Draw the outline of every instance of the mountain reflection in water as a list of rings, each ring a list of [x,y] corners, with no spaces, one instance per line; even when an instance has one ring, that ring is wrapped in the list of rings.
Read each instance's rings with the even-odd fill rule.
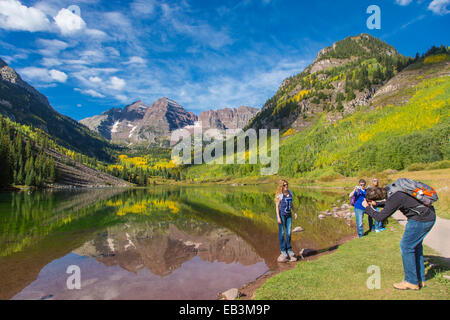
[[[23,193],[0,194],[0,299],[215,299],[219,292],[251,282],[266,272],[279,268],[276,259],[279,254],[278,235],[272,187],[209,187],[157,187],[146,189],[128,189],[92,190],[85,192],[37,192],[30,195]],[[293,227],[302,226],[306,232],[293,235],[292,244],[297,253],[302,247],[318,250],[330,247],[353,231],[340,219],[318,220],[318,213],[340,198],[340,194],[294,189],[294,198],[300,218],[293,222]],[[69,265],[78,265],[81,271],[81,290],[68,290],[66,283],[69,275],[66,271]]]

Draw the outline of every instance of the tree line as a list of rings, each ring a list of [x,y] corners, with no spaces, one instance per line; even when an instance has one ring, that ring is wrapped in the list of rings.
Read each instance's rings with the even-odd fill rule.
[[[0,117],[0,163],[2,170],[0,170],[0,188],[6,188],[12,185],[23,185],[41,187],[46,184],[53,183],[56,178],[56,166],[52,157],[48,156],[45,152],[46,143],[45,139],[39,144],[24,135],[19,131],[11,123]]]

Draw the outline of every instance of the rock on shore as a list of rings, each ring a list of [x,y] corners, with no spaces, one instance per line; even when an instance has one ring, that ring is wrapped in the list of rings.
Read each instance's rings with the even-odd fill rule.
[[[238,289],[234,288],[233,288],[219,294],[219,297],[223,300],[235,300],[241,296],[241,294]]]

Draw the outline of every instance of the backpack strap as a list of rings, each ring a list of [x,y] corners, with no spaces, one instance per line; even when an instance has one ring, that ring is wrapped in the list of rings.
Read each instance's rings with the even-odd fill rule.
[[[424,205],[421,205],[411,208],[408,209],[412,211],[415,213],[419,216],[423,216],[427,214],[431,209],[429,206]],[[414,210],[419,208],[425,208],[428,210],[423,213],[417,210]]]

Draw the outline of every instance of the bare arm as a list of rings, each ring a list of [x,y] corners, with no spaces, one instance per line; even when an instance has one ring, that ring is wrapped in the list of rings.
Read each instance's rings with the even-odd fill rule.
[[[276,206],[276,210],[277,220],[278,224],[281,224],[281,220],[279,212],[279,207],[280,201],[278,198],[275,200]]]
[[[293,202],[291,207],[293,214],[294,212],[294,218],[297,219],[297,216],[298,218]]]
[[[353,191],[349,194],[349,198],[352,198],[354,194],[357,190],[358,187],[355,187]]]

